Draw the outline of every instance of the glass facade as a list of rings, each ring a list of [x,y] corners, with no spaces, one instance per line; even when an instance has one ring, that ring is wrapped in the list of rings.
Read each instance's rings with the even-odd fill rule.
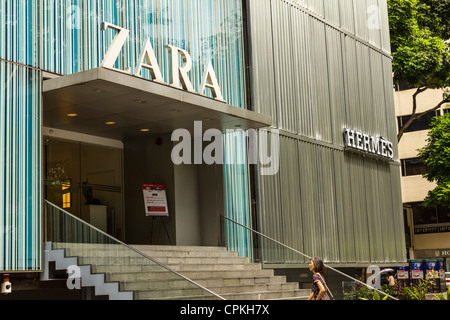
[[[169,81],[170,63],[167,45],[173,45],[189,52],[192,59],[192,69],[190,75],[194,90],[198,91],[206,62],[211,61],[219,81],[225,100],[232,105],[245,108],[245,91],[241,1],[185,0],[82,0],[65,1],[45,0],[43,4],[43,69],[60,74],[69,74],[99,67],[116,33],[110,29],[102,32],[101,23],[106,22],[130,30],[129,37],[114,67],[124,70],[129,67],[133,72],[147,37],[149,38],[166,83]],[[149,72],[145,69],[142,73],[143,78],[151,79]]]
[[[40,115],[41,105],[40,99],[41,85],[41,78],[40,71],[13,63],[0,61],[0,161],[1,165],[0,172],[0,246],[1,250],[0,259],[0,270],[9,270],[18,271],[40,269],[41,221],[40,213],[41,207],[41,150],[40,145],[41,137],[40,133],[41,129]]]
[[[220,84],[223,96],[228,104],[246,109],[246,98],[242,7],[241,0],[48,0],[38,1],[0,0],[0,98],[1,108],[0,137],[2,146],[1,185],[0,199],[1,203],[0,225],[2,229],[0,270],[40,270],[41,234],[41,192],[42,187],[41,170],[41,155],[42,71],[65,75],[99,67],[116,33],[112,29],[101,30],[102,21],[130,30],[130,34],[116,62],[115,68],[134,70],[140,53],[147,38],[150,39],[165,81],[169,81],[170,66],[167,45],[173,45],[189,52],[193,63],[192,70],[189,74],[194,90],[198,91],[206,62],[211,61]],[[227,215],[245,224],[249,223],[250,209],[248,174],[248,164],[225,167],[224,172],[226,186],[225,199]],[[234,149],[236,158],[246,158],[245,140],[241,137],[231,145],[226,140],[224,150]],[[151,79],[150,73],[146,70],[141,73],[142,78]],[[231,242],[235,234],[229,236]]]

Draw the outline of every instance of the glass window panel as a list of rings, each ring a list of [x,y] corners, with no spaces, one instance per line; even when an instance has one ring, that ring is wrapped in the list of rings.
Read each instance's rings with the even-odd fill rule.
[[[431,112],[422,117],[422,118],[414,120],[411,124],[405,131],[406,132],[411,132],[424,130],[428,130],[432,121],[434,117],[439,116],[439,111],[435,112]],[[406,116],[402,116],[398,117],[398,127],[400,128],[411,118],[411,114]]]
[[[437,223],[438,221],[437,211],[436,208],[427,208],[423,207],[421,203],[416,203],[412,204],[414,223],[416,225],[430,224]]]
[[[428,172],[429,170],[427,166],[418,158],[412,158],[410,159],[405,159],[401,160],[402,170],[402,175],[405,176],[422,175]]]

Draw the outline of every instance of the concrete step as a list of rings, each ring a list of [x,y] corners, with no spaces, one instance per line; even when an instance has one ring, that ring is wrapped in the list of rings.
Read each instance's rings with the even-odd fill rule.
[[[240,257],[166,257],[150,256],[157,261],[165,265],[191,264],[220,264],[225,265],[232,264],[236,265],[237,264],[246,264],[250,263],[248,258]]]
[[[205,247],[201,246],[197,247],[191,246],[162,246],[140,245],[132,245],[130,246],[149,256],[154,257],[171,257],[175,258],[180,257],[239,257],[238,252],[234,251],[227,251],[225,247]]]
[[[249,271],[250,272],[235,271],[216,271],[212,272],[194,271],[179,273],[182,275],[206,287],[211,286],[230,286],[241,285],[264,284],[274,284],[287,282],[284,276],[273,276],[273,270],[261,270],[257,272]],[[118,269],[112,266],[95,266],[96,272],[105,273],[107,281],[140,281],[163,280],[179,279],[180,276],[171,272],[166,270],[148,271],[134,271],[123,268],[115,272],[110,272]]]
[[[181,263],[177,264],[176,263],[166,264],[164,265],[173,270],[178,272],[191,271],[256,271],[261,270],[261,266],[258,264],[243,264],[245,263],[237,264],[224,264],[211,262],[207,263],[195,263],[185,264]],[[117,268],[121,266],[128,267],[128,266],[137,267],[148,267],[147,270],[156,270],[162,268],[162,267],[144,258],[111,257],[82,257],[80,255],[78,260],[81,265],[109,265]]]
[[[234,294],[243,293],[263,292],[268,291],[293,291],[299,288],[297,283],[284,283],[282,284],[261,284],[231,286],[211,286],[207,288],[219,295],[229,294],[236,293]]]
[[[186,246],[182,247],[168,246],[133,245],[132,248],[152,258],[161,258],[162,261],[166,261],[167,259],[186,258],[185,261],[180,261],[181,263],[185,263],[191,261],[195,262],[195,258],[211,258],[211,260],[223,258],[241,260],[245,262],[248,258],[239,257],[238,252],[231,251],[227,251],[222,247],[190,247]],[[59,243],[54,243],[54,249],[63,248],[69,256],[77,256],[81,254],[86,257],[109,257],[113,256],[117,257],[134,256],[140,256],[140,254],[123,245],[97,244],[81,244]],[[225,259],[219,262],[222,263],[226,263]]]
[[[209,290],[227,299],[234,300],[297,299],[305,299],[309,296],[310,290],[300,290],[297,283],[287,283],[285,276],[275,276],[272,269],[262,269],[260,264],[250,263],[248,258],[239,257],[238,252],[229,252],[223,247],[162,246],[134,245],[132,247],[153,259],[149,259],[123,245],[75,244],[62,244],[55,244],[55,248],[64,248],[66,256],[78,257],[79,264],[91,265],[93,272],[104,274],[106,281],[120,282],[120,290],[127,291],[134,291],[135,299],[177,299],[214,300],[218,298],[207,290]]]
[[[178,279],[173,279],[159,280],[155,279],[143,281],[133,280],[128,281],[120,282],[120,291],[150,291],[184,289],[197,289],[198,286],[187,280],[183,278],[179,277]]]
[[[310,290],[299,289],[297,290],[285,290],[263,291],[249,292],[233,293],[229,293],[221,294],[221,296],[227,300],[289,300],[306,300],[310,294]]]
[[[178,289],[192,289],[197,287],[194,283],[180,277],[176,279],[160,279],[138,280],[136,279],[120,282],[120,290],[125,291],[137,290],[140,291],[155,290]],[[298,289],[298,283],[277,283],[255,284],[242,285],[238,283],[234,285],[230,284],[226,285],[213,285],[207,286],[197,280],[198,284],[218,294],[229,293],[237,293],[246,292],[265,291],[294,290]]]
[[[140,300],[151,299],[159,299],[163,298],[180,299],[181,297],[198,296],[206,296],[212,298],[213,294],[212,294],[205,290],[201,288],[181,288],[177,289],[173,289],[153,290],[138,290],[134,291],[135,293],[135,298]]]

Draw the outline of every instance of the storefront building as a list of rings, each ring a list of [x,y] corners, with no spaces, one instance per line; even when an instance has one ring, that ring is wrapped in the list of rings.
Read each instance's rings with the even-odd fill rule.
[[[371,264],[395,266],[406,262],[395,117],[392,90],[391,61],[385,1],[201,0],[167,0],[11,1],[1,0],[0,5],[0,142],[3,150],[0,190],[0,225],[4,230],[0,242],[0,269],[4,272],[38,272],[42,270],[42,254],[44,237],[43,200],[47,200],[89,223],[92,214],[88,206],[92,201],[105,207],[104,222],[99,227],[112,236],[130,244],[148,243],[180,245],[222,245],[222,215],[311,256],[320,256],[329,264],[344,267],[362,267]],[[153,221],[145,215],[142,187],[146,182],[165,185],[169,215],[152,233]],[[223,133],[223,163],[196,159],[198,149],[206,152],[209,139],[194,134],[216,129]],[[252,236],[229,227],[226,231],[226,246],[247,256],[255,255]],[[172,134],[180,128],[194,135],[191,158],[180,152],[183,161],[174,161],[173,152],[180,140]],[[308,261],[272,251],[263,257],[265,263],[283,268],[305,266]],[[262,158],[251,158],[249,129],[267,137]]]
[[[419,158],[417,150],[425,146],[431,122],[434,117],[441,116],[448,112],[450,105],[445,103],[441,108],[421,119],[413,123],[404,134],[399,144],[399,152],[401,164],[401,170],[402,196],[407,237],[408,258],[413,259],[441,259],[446,261],[446,270],[450,268],[449,250],[450,246],[450,209],[441,205],[434,208],[426,208],[421,204],[429,191],[436,186],[422,177],[428,170]],[[399,128],[410,117],[412,109],[412,99],[415,89],[396,88],[394,95],[397,119]],[[428,106],[439,102],[442,98],[443,90],[429,90],[420,97],[418,108],[418,112],[424,112]]]

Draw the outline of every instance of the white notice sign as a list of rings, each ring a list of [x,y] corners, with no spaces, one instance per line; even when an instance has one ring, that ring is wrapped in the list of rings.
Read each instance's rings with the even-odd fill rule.
[[[166,196],[165,187],[163,184],[143,184],[143,190],[144,200],[145,206],[146,216],[167,216],[169,215]]]

